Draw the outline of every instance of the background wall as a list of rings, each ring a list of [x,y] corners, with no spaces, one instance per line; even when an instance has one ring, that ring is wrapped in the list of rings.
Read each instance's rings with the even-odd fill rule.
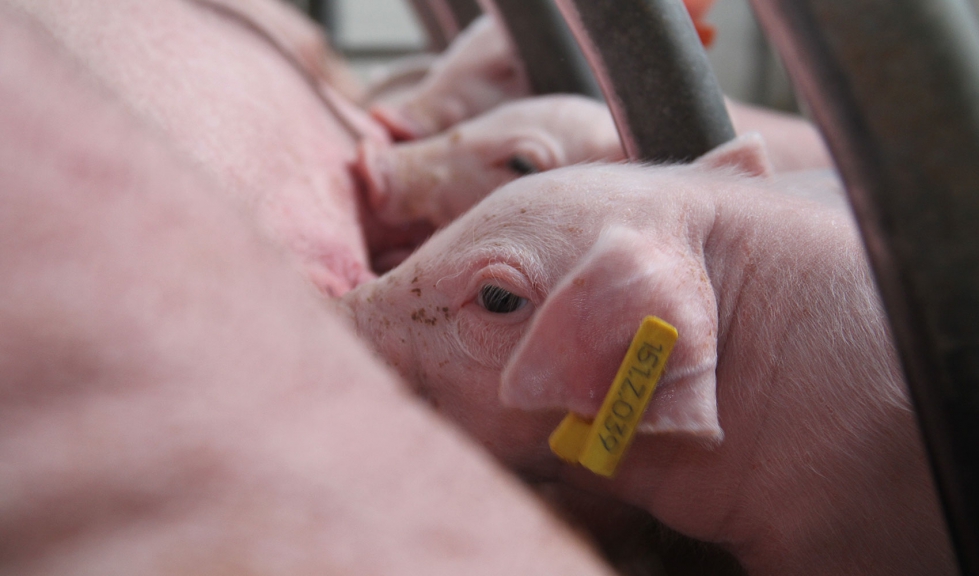
[[[708,19],[719,30],[714,44],[707,53],[722,88],[726,94],[740,100],[787,110],[796,110],[795,100],[785,71],[763,37],[746,0],[717,0]],[[426,36],[415,17],[408,0],[319,0],[318,5],[330,5],[324,16],[333,30],[334,44],[344,52],[362,75],[368,76],[372,67],[381,65],[400,55],[426,50]],[[317,0],[292,0],[304,9]]]

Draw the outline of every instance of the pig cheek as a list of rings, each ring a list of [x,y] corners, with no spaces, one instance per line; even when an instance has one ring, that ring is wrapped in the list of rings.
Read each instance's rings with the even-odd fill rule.
[[[468,310],[476,304],[471,304],[459,311],[454,327],[459,348],[471,361],[482,367],[495,371],[498,377],[526,330],[527,322],[516,324],[488,321],[483,314]]]
[[[437,104],[434,110],[426,110],[427,115],[432,118],[431,123],[434,133],[440,132],[465,120],[474,115],[469,112],[469,107],[463,98],[453,92],[444,96]]]
[[[433,371],[426,374],[427,399],[441,415],[461,426],[467,434],[505,465],[521,474],[538,478],[554,478],[558,462],[550,453],[547,443],[548,436],[564,416],[557,411],[541,411],[529,412],[503,407],[498,398],[500,369],[476,365],[470,352],[462,352],[457,345],[456,353],[437,363]]]
[[[477,153],[458,154],[452,159],[451,172],[446,182],[441,183],[432,193],[439,205],[439,219],[436,223],[442,225],[449,223],[466,212],[496,189],[517,177],[507,170],[502,170],[493,165],[488,165]]]
[[[394,116],[398,117],[402,123],[410,128],[413,138],[418,139],[427,137],[437,134],[463,120],[467,118],[467,106],[456,92],[455,86],[435,85],[428,91],[421,92],[414,98],[396,111],[392,111]]]
[[[556,462],[550,455],[546,439],[564,415],[556,411],[527,412],[504,407],[499,400],[500,374],[526,330],[527,322],[508,324],[489,321],[480,314],[463,308],[456,318],[454,339],[455,345],[461,352],[462,360],[452,363],[452,371],[444,374],[454,397],[443,402],[445,416],[459,423],[487,449],[504,463],[520,472],[544,477],[551,473]]]
[[[397,160],[396,176],[391,186],[391,192],[387,204],[379,214],[381,218],[389,223],[399,223],[426,220],[438,225],[446,223],[442,217],[441,201],[447,184],[453,180],[452,170],[444,159],[433,159],[428,155],[414,150],[400,153]]]
[[[453,327],[450,312],[439,318],[448,329],[441,329],[426,316],[427,324],[409,327],[408,336],[417,357],[416,368],[405,375],[410,381],[415,392],[439,413],[460,425],[473,437],[499,457],[506,459],[508,455],[493,448],[505,431],[501,430],[500,417],[501,407],[496,397],[499,375],[499,370],[475,362],[468,350],[461,345],[458,335],[457,324]]]
[[[392,203],[392,209],[388,211],[392,213],[401,221],[410,222],[425,219],[436,211],[435,196],[432,191],[440,185],[441,179],[438,173],[423,167],[416,172],[410,189],[404,191],[395,197],[396,201]]]
[[[512,181],[517,179],[518,175],[506,168],[500,168],[499,164],[506,162],[502,161],[489,165],[476,163],[473,169],[468,171],[469,182],[466,191],[467,208],[473,206],[498,188]]]

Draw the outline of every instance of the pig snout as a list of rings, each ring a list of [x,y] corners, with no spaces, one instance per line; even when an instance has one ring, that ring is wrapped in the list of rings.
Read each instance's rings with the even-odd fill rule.
[[[437,132],[437,126],[433,126],[434,122],[426,121],[426,117],[408,112],[406,108],[383,104],[376,104],[369,109],[370,115],[383,126],[387,129],[392,138],[396,141],[407,141],[419,139]]]
[[[399,375],[406,386],[412,393],[433,408],[439,408],[437,385],[432,382],[425,365],[426,354],[420,352],[419,348],[426,348],[425,337],[410,328],[421,324],[428,328],[433,328],[432,314],[422,313],[420,308],[406,309],[404,298],[418,298],[410,288],[401,282],[400,277],[388,274],[373,282],[362,285],[344,295],[339,302],[339,310],[352,324],[358,336],[373,349],[376,355]]]
[[[490,16],[483,16],[470,25],[437,60],[419,83],[390,98],[374,103],[370,111],[377,120],[388,128],[392,136],[398,140],[410,140],[433,135],[509,100],[530,94],[529,82],[502,28]]]
[[[379,285],[391,281],[385,277],[374,282],[362,285],[346,294],[340,299],[339,310],[353,325],[358,335],[371,346],[390,366],[403,375],[409,372],[409,359],[410,361],[408,334],[401,332],[391,318],[394,311],[379,289]]]
[[[375,212],[380,211],[385,205],[390,194],[391,183],[389,179],[390,171],[389,160],[390,156],[369,141],[364,140],[358,145],[357,157],[352,166],[354,172],[361,181],[368,206]]]
[[[472,174],[482,174],[474,163],[449,156],[439,142],[424,140],[395,146],[378,146],[366,141],[361,143],[353,169],[361,181],[368,205],[377,219],[386,224],[398,226],[424,221],[436,226],[447,224],[473,203],[462,192],[455,192],[457,188],[465,188]]]
[[[558,461],[548,453],[547,437],[564,415],[559,409],[527,412],[502,406],[498,400],[499,364],[508,355],[509,339],[494,342],[480,318],[486,315],[475,302],[460,303],[455,297],[446,298],[442,290],[455,294],[458,282],[468,282],[465,274],[449,273],[441,265],[430,268],[417,268],[419,253],[438,241],[437,236],[396,269],[367,285],[358,287],[344,296],[341,303],[355,325],[356,332],[392,368],[400,375],[408,390],[440,415],[452,421],[461,422],[474,440],[518,473],[540,478],[555,478]],[[495,326],[495,332],[512,332],[520,328],[507,324]]]
[[[412,160],[412,155],[403,153],[398,147],[379,147],[365,140],[359,145],[357,158],[352,167],[361,181],[366,201],[375,216],[383,223],[398,225],[424,219],[431,212],[431,208],[422,201],[428,196],[424,193],[437,185],[431,167],[422,162]]]
[[[397,225],[423,219],[435,226],[446,225],[477,203],[496,188],[520,176],[581,162],[623,159],[623,153],[613,121],[606,106],[581,97],[562,95],[535,98],[504,105],[492,112],[460,124],[447,132],[419,140],[391,145],[361,144],[355,168],[364,184],[368,202],[375,215],[386,224]]]
[[[411,141],[432,136],[443,131],[456,124],[472,117],[491,105],[473,107],[465,95],[446,90],[438,91],[434,89],[416,96],[406,97],[402,102],[380,103],[372,105],[369,110],[370,115],[386,128],[395,141]]]

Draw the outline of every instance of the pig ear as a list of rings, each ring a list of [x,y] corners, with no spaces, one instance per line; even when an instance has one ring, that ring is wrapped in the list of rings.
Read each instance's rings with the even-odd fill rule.
[[[763,177],[771,177],[774,171],[763,137],[755,132],[748,132],[718,147],[697,159],[694,164],[712,168],[732,168],[748,176]]]
[[[511,358],[502,375],[500,397],[505,405],[526,410],[559,408],[590,418],[596,415],[642,318],[648,315],[657,315],[677,327],[679,336],[660,383],[639,428],[640,432],[687,434],[719,441],[721,435],[716,405],[717,322],[716,301],[701,258],[697,255],[655,246],[649,239],[622,228],[605,233],[578,266],[557,285],[535,316],[528,331]]]

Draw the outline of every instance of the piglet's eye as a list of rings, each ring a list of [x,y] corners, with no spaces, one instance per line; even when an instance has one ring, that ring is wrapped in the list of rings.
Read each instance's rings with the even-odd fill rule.
[[[507,168],[520,175],[527,175],[539,172],[540,170],[530,160],[523,156],[519,155],[514,155],[506,163]]]
[[[480,289],[476,303],[492,313],[501,314],[506,314],[514,312],[524,307],[527,303],[527,299],[518,296],[498,286],[487,284]]]

